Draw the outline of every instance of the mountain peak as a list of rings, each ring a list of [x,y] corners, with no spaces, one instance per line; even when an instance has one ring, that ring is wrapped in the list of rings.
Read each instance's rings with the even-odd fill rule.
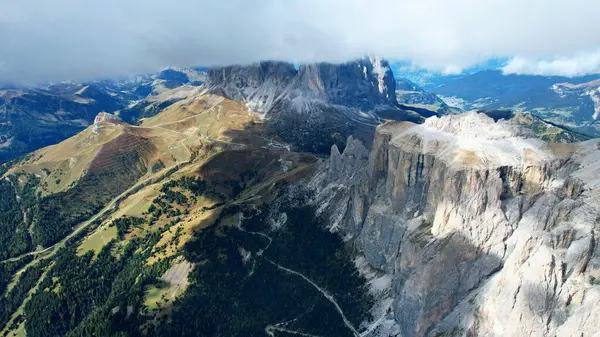
[[[113,123],[121,120],[116,116],[116,115],[105,112],[101,112],[95,117],[94,122],[95,125],[96,124],[106,123],[104,122]]]
[[[379,58],[364,58],[356,61],[340,64],[322,63],[308,64],[300,66],[295,84],[295,89],[302,91],[306,96],[319,99],[331,104],[342,105],[366,111],[373,111],[377,105],[396,105],[394,76],[387,62]]]
[[[243,66],[232,66],[209,69],[208,74],[208,91],[230,99],[244,101],[249,110],[271,118],[271,124],[283,139],[306,151],[328,152],[332,144],[342,146],[346,137],[351,133],[369,145],[375,129],[381,118],[398,119],[420,119],[417,113],[403,110],[396,101],[394,76],[387,62],[383,59],[367,57],[342,64],[322,63],[301,64],[297,70],[291,63],[269,61]]]
[[[109,127],[109,128],[124,124],[116,115],[105,112],[101,112],[95,117],[92,131],[95,135],[99,133],[101,128]]]
[[[234,66],[211,68],[208,75],[210,87],[212,91],[221,93],[228,98],[247,101],[249,107],[257,112],[266,113],[273,107],[273,102],[283,94],[287,94],[288,98],[301,96],[305,99],[322,101],[326,103],[346,106],[364,111],[371,111],[378,105],[396,105],[395,81],[391,70],[387,62],[379,58],[365,58],[355,61],[341,64],[323,63],[302,64],[297,71],[291,63],[271,61],[267,61],[244,66]]]

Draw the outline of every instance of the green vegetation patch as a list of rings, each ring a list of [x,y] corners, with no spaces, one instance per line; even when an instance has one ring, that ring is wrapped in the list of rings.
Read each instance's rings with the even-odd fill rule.
[[[160,282],[159,278],[169,267],[168,259],[148,266],[144,263],[150,255],[150,249],[160,240],[160,233],[155,232],[144,238],[132,239],[125,247],[123,253],[116,258],[111,254],[114,241],[104,246],[95,258],[91,252],[78,256],[74,247],[61,249],[55,258],[55,264],[48,274],[40,289],[25,306],[25,327],[28,336],[131,336],[139,335],[139,328],[148,318],[144,315],[148,311],[143,300],[146,288]]]
[[[161,307],[161,303],[165,302],[166,297],[169,292],[169,288],[166,286],[153,285],[147,289],[144,298],[144,302],[147,308],[151,311],[153,311]]]
[[[35,193],[35,189],[40,180],[33,175],[17,174],[19,175],[12,175],[4,179],[0,180],[0,248],[0,259],[4,259],[22,254],[32,249],[33,245],[28,231],[32,222],[32,218],[35,212],[37,199]]]
[[[40,279],[49,261],[42,261],[24,270],[19,276],[16,283],[6,295],[0,298],[0,327],[4,328],[6,323],[10,320],[11,316],[17,311],[23,302],[28,297],[30,289],[33,289]]]
[[[106,245],[111,241],[117,238],[117,226],[104,226],[97,230],[83,241],[79,247],[79,253],[83,254],[89,251],[91,251],[95,254],[99,253],[105,245]]]
[[[281,327],[301,333],[325,336],[354,336],[333,304],[313,285],[298,274],[304,275],[332,295],[350,322],[357,328],[365,319],[370,319],[369,310],[373,302],[364,285],[366,281],[360,277],[351,262],[351,255],[338,236],[327,231],[322,220],[315,216],[315,210],[301,202],[281,207],[269,206],[259,212],[246,212],[242,227],[216,225],[201,232],[185,246],[185,259],[198,264],[189,276],[190,285],[184,295],[174,302],[171,316],[162,318],[165,322],[159,322],[151,332],[150,336],[215,336],[264,336],[267,328],[278,323],[290,321]],[[271,231],[270,218],[277,210],[287,213],[287,224],[275,231]],[[221,215],[225,218],[238,212],[237,208],[230,208]],[[299,274],[286,271],[280,267],[288,268]],[[272,331],[278,336],[284,336],[278,331]]]

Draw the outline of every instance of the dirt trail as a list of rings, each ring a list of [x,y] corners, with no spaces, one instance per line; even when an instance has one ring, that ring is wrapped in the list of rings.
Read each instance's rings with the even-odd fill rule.
[[[376,327],[370,327],[366,332],[361,334],[347,318],[342,309],[336,301],[332,294],[331,294],[302,273],[296,271],[283,266],[261,255],[269,248],[273,240],[273,239],[265,233],[259,232],[248,231],[243,228],[241,224],[243,217],[240,213],[240,221],[238,225],[239,229],[247,233],[261,236],[267,238],[269,241],[268,245],[264,248],[256,253],[257,256],[262,256],[265,260],[279,269],[285,272],[299,277],[310,284],[324,296],[327,300],[333,304],[347,327],[357,337],[363,337]],[[278,327],[277,325],[269,325],[266,330],[269,335],[273,336],[271,329],[272,330],[278,330],[283,332],[292,333],[305,336],[315,336],[313,335],[307,334]]]
[[[291,274],[295,275],[300,277],[310,284],[320,292],[322,293],[325,298],[333,304],[343,320],[345,324],[352,332],[356,337],[360,337],[361,335],[347,318],[343,312],[343,311],[332,295],[324,289],[319,286],[314,282],[310,279],[304,275],[291,269],[282,266],[276,263],[265,257],[264,259],[275,266],[279,269]]]

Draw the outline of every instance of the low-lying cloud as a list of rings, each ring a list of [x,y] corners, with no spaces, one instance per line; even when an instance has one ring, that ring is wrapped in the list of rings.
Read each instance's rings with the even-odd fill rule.
[[[596,18],[600,10],[600,2],[585,0],[455,0],[344,0],[182,0],[178,1],[136,0],[83,1],[79,0],[38,0],[0,1],[0,82],[33,83],[43,81],[77,80],[109,77],[154,71],[166,66],[221,65],[271,59],[304,62],[325,61],[340,62],[371,54],[397,60],[408,60],[431,70],[454,72],[491,57],[515,57],[505,70],[519,73],[570,74],[597,72],[599,68],[579,63],[587,61],[582,57],[570,59],[578,64],[562,61],[579,53],[600,48],[600,21]]]
[[[527,74],[551,76],[553,75],[566,76],[570,77],[596,73],[600,73],[600,49],[592,52],[582,53],[569,57],[560,57],[548,59],[541,59],[519,57],[515,57],[509,61],[507,65],[501,69],[506,74]]]

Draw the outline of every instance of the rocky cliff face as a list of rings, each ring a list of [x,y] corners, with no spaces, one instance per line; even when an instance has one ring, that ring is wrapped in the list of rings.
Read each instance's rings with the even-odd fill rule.
[[[379,122],[380,117],[402,120],[410,119],[419,121],[420,115],[403,110],[397,104],[395,93],[395,79],[386,61],[375,58],[366,58],[353,62],[342,64],[333,64],[325,63],[301,65],[297,71],[292,64],[280,62],[264,62],[247,66],[233,66],[208,70],[208,90],[232,99],[245,101],[249,109],[270,118],[273,126],[283,138],[303,150],[322,152],[326,152],[332,144],[344,145],[345,138],[351,134],[355,135],[366,143],[370,143],[375,127]]]
[[[595,141],[573,144],[550,144],[531,137],[531,131],[510,121],[494,121],[485,115],[473,113],[429,119],[423,124],[390,122],[378,127],[371,153],[356,139],[349,139],[342,155],[334,145],[329,161],[312,183],[318,192],[314,202],[322,207],[318,211],[329,217],[332,228],[354,242],[370,266],[392,279],[389,291],[392,299],[388,314],[403,336],[449,335],[506,336],[528,335],[543,336],[593,335],[600,311],[595,305],[600,298],[600,251],[597,247],[600,213],[599,176],[600,145]]]
[[[291,83],[297,72],[293,65],[285,62],[267,61],[245,66],[231,66],[216,68],[210,68],[208,72],[208,78],[209,90],[213,92],[224,96],[231,99],[245,101],[248,105],[249,109],[261,113],[265,113],[272,109],[275,102]]]
[[[379,59],[363,59],[354,62],[342,64],[334,64],[326,63],[302,65],[299,69],[296,81],[292,89],[301,93],[304,98],[316,99],[327,103],[355,108],[364,111],[372,111],[379,105],[395,106],[396,102],[394,77],[386,61]]]
[[[232,99],[246,101],[252,110],[262,113],[267,113],[272,109],[277,100],[301,98],[305,100],[315,100],[325,103],[355,108],[365,112],[374,110],[378,105],[388,105],[392,106],[396,104],[394,76],[387,62],[378,58],[369,59],[365,58],[354,62],[339,64],[322,63],[301,65],[297,70],[291,63],[272,61],[267,61],[245,66],[230,66],[218,68],[211,68],[208,73],[209,89]]]

